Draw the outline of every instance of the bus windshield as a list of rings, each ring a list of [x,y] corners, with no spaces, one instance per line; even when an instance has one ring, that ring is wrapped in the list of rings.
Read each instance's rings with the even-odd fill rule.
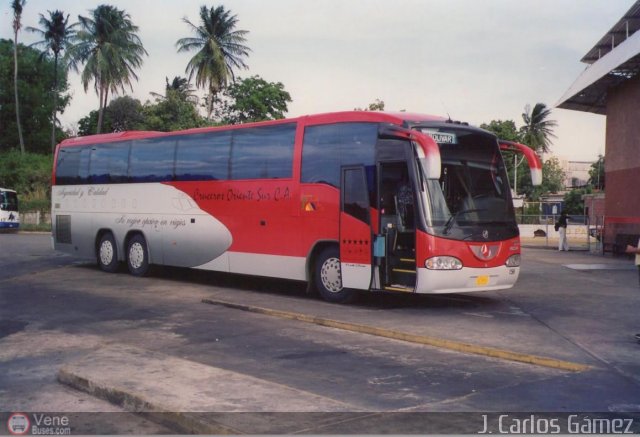
[[[0,190],[0,210],[18,212],[18,201],[16,193],[12,191],[8,191]]]
[[[433,234],[453,239],[474,240],[484,229],[492,235],[491,239],[502,239],[518,235],[511,196],[503,160],[495,137],[475,131],[461,129],[444,132],[440,131],[431,137],[439,140],[442,165],[440,180],[431,180],[423,178],[427,195],[428,211],[427,224]]]

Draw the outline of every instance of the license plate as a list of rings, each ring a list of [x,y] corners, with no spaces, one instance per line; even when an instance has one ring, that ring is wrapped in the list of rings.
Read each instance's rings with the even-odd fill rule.
[[[477,277],[475,282],[476,286],[485,286],[489,284],[489,276],[483,275]]]

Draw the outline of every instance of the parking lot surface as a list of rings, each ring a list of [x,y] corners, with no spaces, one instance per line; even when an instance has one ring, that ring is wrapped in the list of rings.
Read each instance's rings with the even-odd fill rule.
[[[640,292],[636,270],[631,261],[579,253],[525,248],[520,280],[514,289],[498,292],[422,296],[369,294],[350,305],[333,305],[306,294],[304,283],[159,267],[150,277],[136,278],[124,273],[104,274],[91,262],[53,253],[48,234],[2,234],[0,242],[0,411],[121,411],[153,409],[164,411],[235,413],[355,413],[343,428],[335,428],[340,419],[336,415],[311,423],[301,418],[279,429],[267,418],[243,427],[236,416],[226,416],[207,429],[197,417],[180,417],[182,429],[194,431],[269,432],[372,432],[386,429],[420,433],[419,424],[413,429],[406,417],[389,413],[451,412],[640,412],[640,347],[633,335],[640,330]],[[157,425],[152,418],[131,415],[130,421],[102,424],[113,432],[161,433],[176,430],[172,423]],[[373,419],[371,414],[386,413],[387,425]]]

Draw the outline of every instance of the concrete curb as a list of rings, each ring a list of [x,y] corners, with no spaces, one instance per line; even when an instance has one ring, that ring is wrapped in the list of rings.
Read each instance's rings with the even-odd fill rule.
[[[323,318],[305,314],[246,305],[221,300],[203,299],[203,303],[222,306],[229,308],[291,320],[381,337],[430,346],[459,352],[485,356],[504,360],[524,363],[556,369],[574,372],[583,372],[593,368],[589,365],[546,357],[516,352],[503,349],[482,346],[429,336],[419,335],[359,324]]]
[[[196,414],[171,411],[163,411],[162,407],[153,401],[145,399],[141,394],[133,393],[122,387],[110,386],[94,382],[75,373],[70,369],[63,367],[58,372],[57,379],[60,383],[107,401],[124,409],[138,414],[151,420],[181,433],[196,434],[236,435],[244,433],[221,424],[214,422],[203,423]]]
[[[349,404],[267,380],[147,350],[120,344],[113,344],[99,348],[78,360],[65,365],[57,372],[57,380],[61,383],[110,402],[130,412],[139,414],[150,420],[182,433],[201,434],[244,434],[250,431],[261,433],[274,433],[274,424],[267,418],[261,418],[260,413],[337,413],[347,411],[354,412],[358,410]],[[250,424],[244,424],[237,413],[255,413],[259,417]],[[288,426],[285,431],[297,431],[298,424],[294,422],[280,426]]]

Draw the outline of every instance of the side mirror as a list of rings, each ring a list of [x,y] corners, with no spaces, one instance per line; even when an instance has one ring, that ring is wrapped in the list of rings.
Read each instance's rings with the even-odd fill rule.
[[[416,149],[419,160],[425,175],[428,179],[437,180],[441,178],[441,157],[438,144],[430,137],[426,135],[420,134],[414,138],[417,145]]]
[[[499,140],[500,149],[502,150],[516,152],[524,155],[530,168],[532,184],[535,186],[541,185],[542,181],[542,164],[540,159],[533,149],[525,145],[515,142],[503,140]]]

